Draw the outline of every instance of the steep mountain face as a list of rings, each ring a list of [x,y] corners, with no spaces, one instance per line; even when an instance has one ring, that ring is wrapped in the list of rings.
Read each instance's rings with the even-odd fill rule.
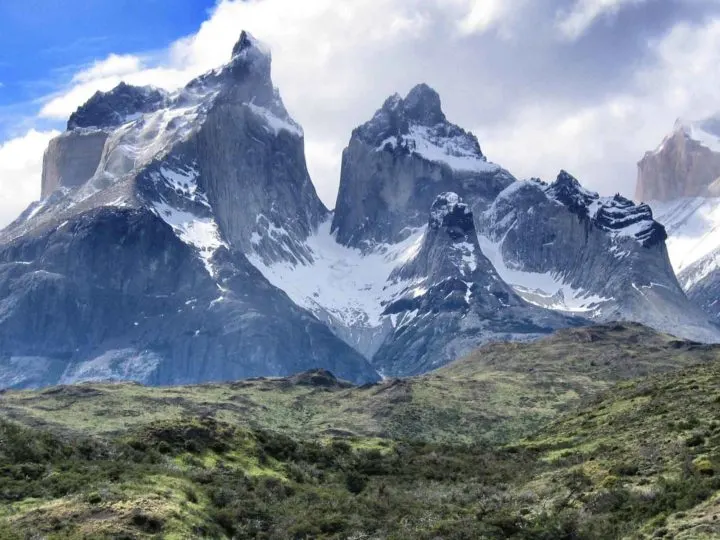
[[[89,180],[94,174],[100,162],[108,133],[101,129],[94,129],[90,128],[68,131],[53,139],[44,154],[41,187],[41,198],[47,198],[62,186],[71,188],[80,186]]]
[[[720,118],[711,118],[701,122],[692,123],[681,120],[676,121],[673,133],[666,137],[658,148],[651,152],[647,152],[639,163],[635,199],[639,201],[656,201],[661,202],[672,201],[685,197],[705,196],[714,193],[719,196],[720,184],[712,184],[720,178]]]
[[[474,135],[447,121],[438,94],[424,83],[412,89],[404,99],[397,94],[389,98],[369,122],[354,130],[348,147],[343,152],[340,187],[331,229],[340,243],[347,246],[365,248],[381,243],[393,243],[407,237],[408,230],[425,225],[428,209],[438,194],[446,190],[458,193],[475,209],[488,205],[499,192],[515,179],[507,172],[486,160]]]
[[[108,93],[98,93],[69,119],[69,130],[51,143],[46,154],[42,198],[0,234],[0,386],[29,386],[101,378],[131,379],[156,384],[230,379],[261,375],[284,375],[321,366],[357,382],[377,381],[378,375],[368,362],[308,312],[296,306],[284,293],[270,285],[243,254],[250,251],[264,260],[307,258],[303,241],[328,213],[316,195],[304,163],[302,130],[288,116],[270,77],[270,55],[257,41],[243,32],[229,64],[196,79],[174,94],[123,85]]]
[[[604,198],[582,188],[577,180],[563,171],[551,185],[532,180],[513,184],[500,194],[489,209],[479,216],[480,245],[502,278],[513,286],[526,300],[535,304],[597,320],[633,320],[692,339],[716,341],[720,335],[704,314],[689,302],[679,285],[671,267],[664,242],[666,235],[664,228],[653,219],[652,211],[646,204],[636,205],[619,195]]]
[[[661,203],[651,203],[659,215],[658,219],[665,223],[669,234],[668,246],[671,259],[681,285],[691,302],[704,310],[716,323],[720,323],[720,306],[718,301],[720,294],[720,199],[715,197],[696,197]]]

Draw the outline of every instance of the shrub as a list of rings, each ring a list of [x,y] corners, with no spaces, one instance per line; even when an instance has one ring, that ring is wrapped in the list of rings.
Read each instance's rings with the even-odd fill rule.
[[[365,488],[367,484],[368,480],[367,476],[356,471],[347,472],[345,481],[348,491],[354,494],[358,494],[362,492]]]

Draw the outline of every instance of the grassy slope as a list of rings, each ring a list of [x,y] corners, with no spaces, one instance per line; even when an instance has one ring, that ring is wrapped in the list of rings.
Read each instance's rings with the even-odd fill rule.
[[[84,433],[111,434],[160,420],[209,415],[221,420],[251,428],[272,429],[300,436],[350,435],[460,443],[509,440],[528,433],[587,396],[608,388],[616,381],[719,359],[720,348],[692,345],[637,325],[624,324],[562,331],[544,340],[528,344],[501,343],[484,347],[459,361],[428,375],[404,380],[389,380],[379,385],[356,388],[329,380],[310,381],[298,379],[241,381],[236,383],[167,388],[150,388],[132,384],[96,384],[54,388],[37,392],[6,392],[0,399],[0,413],[29,425],[59,428]]]
[[[720,511],[720,364],[717,349],[680,342],[635,325],[566,331],[534,345],[493,345],[431,375],[359,389],[349,388],[320,374],[279,381],[258,381],[179,388],[149,389],[134,385],[85,385],[34,392],[6,392],[0,399],[2,412],[30,427],[0,421],[0,538],[25,538],[26,532],[52,538],[146,538],[159,537],[318,538],[612,538],[621,537],[712,538],[720,536],[716,517]],[[705,364],[632,382],[622,379],[700,362]],[[577,399],[604,389],[603,397]]]

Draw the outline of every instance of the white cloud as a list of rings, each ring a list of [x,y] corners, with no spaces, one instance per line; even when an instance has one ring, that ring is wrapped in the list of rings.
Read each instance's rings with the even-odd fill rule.
[[[109,91],[122,81],[135,85],[152,85],[172,89],[177,88],[187,82],[186,74],[183,70],[161,67],[143,68],[138,57],[127,57],[128,67],[134,60],[140,69],[136,71],[113,71],[115,60],[111,57],[106,61],[98,62],[93,67],[74,76],[72,85],[47,101],[40,110],[39,117],[57,120],[65,120],[82,104],[88,100],[96,91]]]
[[[55,131],[41,132],[34,130],[30,130],[22,136],[8,141],[0,145],[0,228],[6,225],[21,213],[29,203],[39,198],[43,153],[50,139],[59,133]]]
[[[465,10],[465,14],[458,21],[458,27],[463,34],[468,34],[481,33],[497,27],[502,28],[504,22],[520,11],[525,0],[455,0],[455,3]]]
[[[107,77],[128,75],[140,71],[143,67],[141,59],[133,55],[121,55],[111,54],[104,60],[94,62],[92,66],[79,72],[73,76],[73,82],[78,82],[83,83]]]
[[[557,27],[565,38],[575,40],[583,34],[594,24],[601,18],[615,15],[623,8],[633,4],[639,4],[650,0],[575,0],[574,5],[568,10],[561,10],[558,14]]]

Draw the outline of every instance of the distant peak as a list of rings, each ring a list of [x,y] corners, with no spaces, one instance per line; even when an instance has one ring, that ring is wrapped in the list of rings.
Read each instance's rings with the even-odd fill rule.
[[[680,130],[684,128],[689,125],[688,121],[682,118],[678,117],[675,121],[674,123],[673,130],[676,131]]]
[[[395,110],[398,106],[402,104],[402,98],[399,93],[394,93],[386,99],[383,104],[382,108],[386,110]]]
[[[571,187],[576,189],[581,187],[580,182],[573,176],[565,170],[561,170],[558,175],[553,185],[560,187]]]

